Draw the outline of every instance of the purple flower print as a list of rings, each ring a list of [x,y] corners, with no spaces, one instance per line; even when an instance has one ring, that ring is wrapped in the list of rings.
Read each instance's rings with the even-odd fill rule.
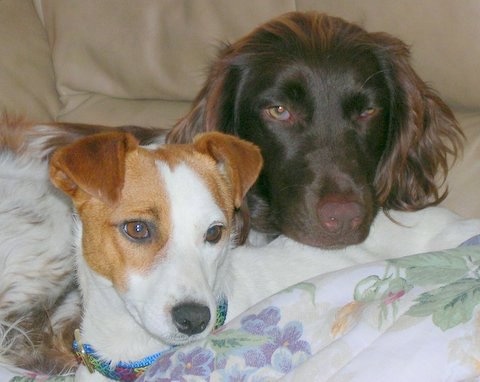
[[[182,375],[194,375],[202,377],[208,377],[211,373],[213,368],[214,354],[209,350],[198,347],[187,353],[180,352],[177,357],[178,364],[172,372],[171,377],[175,380],[183,380]]]
[[[279,348],[272,354],[272,358],[271,363],[274,369],[278,370],[281,372],[285,374],[292,370],[292,353],[286,348]]]
[[[288,348],[283,347],[278,349],[272,354],[271,363],[273,369],[280,372],[284,374],[288,373],[304,362],[309,358],[309,354],[302,352],[297,352],[293,355]]]
[[[254,348],[247,350],[244,354],[245,364],[248,366],[256,368],[264,367],[267,363],[267,359],[265,355],[261,349],[255,348]]]
[[[268,338],[267,342],[259,347],[253,347],[246,350],[243,355],[246,365],[251,367],[260,368],[272,363],[272,354],[277,353],[275,366],[277,370],[289,370],[292,366],[292,357],[295,353],[300,352],[307,354],[311,353],[310,345],[305,341],[301,339],[303,332],[303,327],[301,323],[297,322],[290,322],[282,329],[277,325],[280,321],[281,317],[279,309],[274,307],[270,307],[263,310],[257,315],[253,314],[246,317],[241,321],[242,329],[251,334],[258,335],[262,335]],[[286,352],[282,351],[284,348]]]
[[[164,375],[170,367],[172,365],[171,358],[174,354],[174,350],[172,350],[167,353],[161,355],[160,358],[155,361],[152,366],[149,367],[140,379],[142,381],[147,382],[152,381],[161,382],[170,381],[170,378],[159,378],[158,375]]]
[[[275,307],[268,307],[260,312],[258,315],[254,314],[244,317],[241,322],[242,329],[249,333],[258,335],[262,335],[265,331],[269,329],[273,326],[277,325],[281,318],[279,309]]]
[[[303,332],[303,327],[301,323],[294,321],[288,323],[283,330],[277,327],[272,328],[266,333],[271,339],[271,341],[263,345],[261,349],[267,360],[270,364],[272,355],[278,348],[285,348],[289,350],[291,354],[301,351],[310,355],[311,351],[309,343],[301,339]]]
[[[257,369],[253,368],[244,367],[240,365],[235,364],[221,370],[217,370],[217,375],[215,375],[213,379],[228,382],[246,382],[250,380],[251,375],[257,371]]]

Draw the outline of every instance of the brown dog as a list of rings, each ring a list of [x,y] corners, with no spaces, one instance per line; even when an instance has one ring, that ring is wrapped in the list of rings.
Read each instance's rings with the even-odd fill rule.
[[[409,48],[400,40],[384,33],[369,33],[360,27],[339,18],[313,12],[306,13],[292,12],[271,20],[222,50],[212,66],[208,77],[191,110],[168,135],[168,142],[189,142],[197,133],[208,130],[219,130],[253,142],[261,148],[265,164],[257,182],[248,195],[248,205],[252,218],[252,226],[257,230],[273,236],[281,233],[303,243],[327,248],[342,247],[361,242],[367,237],[372,221],[380,209],[415,210],[439,203],[445,196],[436,183],[446,176],[448,154],[456,155],[462,136],[451,110],[419,77],[409,64]]]

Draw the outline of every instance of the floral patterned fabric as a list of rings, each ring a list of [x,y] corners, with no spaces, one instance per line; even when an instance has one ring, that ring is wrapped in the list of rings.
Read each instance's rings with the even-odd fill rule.
[[[215,332],[205,340],[172,350],[150,367],[140,381],[332,381],[480,381],[480,246],[477,238],[456,249],[422,254],[357,266],[322,275],[291,287],[259,303]],[[27,381],[26,377],[15,381]]]
[[[469,246],[440,252],[422,254],[363,265],[320,276],[291,287],[265,300],[230,322],[204,341],[173,350],[146,371],[139,381],[272,381],[281,379],[285,381],[444,381],[480,380],[480,246]]]

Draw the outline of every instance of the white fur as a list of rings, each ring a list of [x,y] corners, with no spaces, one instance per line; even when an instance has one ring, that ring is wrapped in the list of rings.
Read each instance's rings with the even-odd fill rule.
[[[381,211],[376,218],[366,242],[338,250],[327,250],[303,245],[282,236],[264,247],[238,247],[229,256],[229,273],[225,276],[229,281],[229,312],[226,319],[230,320],[252,305],[289,286],[318,275],[357,265],[380,260],[405,256],[423,252],[435,251],[455,247],[473,236],[480,234],[480,219],[464,219],[449,210],[439,207],[432,207],[416,212],[405,212],[391,211],[390,215],[394,222]]]
[[[47,163],[25,157],[14,156],[7,150],[0,153],[0,320],[12,314],[18,315],[32,308],[32,304],[47,306],[63,294],[66,287],[74,278],[72,250],[72,229],[70,201],[48,182]]]
[[[226,217],[213,199],[210,192],[198,175],[187,166],[181,165],[171,171],[167,165],[159,164],[158,168],[165,183],[171,211],[170,221],[173,231],[166,248],[166,256],[145,274],[130,273],[127,290],[123,292],[115,289],[110,281],[92,271],[78,253],[78,270],[80,287],[84,296],[84,317],[82,327],[82,342],[91,344],[103,357],[114,362],[140,359],[144,357],[166,349],[173,345],[182,344],[203,337],[213,329],[218,293],[216,282],[218,273],[225,273],[221,270],[230,240],[227,236],[217,244],[210,244],[204,240],[205,233],[211,224],[222,223],[227,226]],[[194,301],[209,306],[212,318],[204,332],[189,337],[179,332],[172,321],[171,308],[179,303]],[[82,366],[77,370],[76,381],[100,381],[105,379],[98,373],[91,374]]]

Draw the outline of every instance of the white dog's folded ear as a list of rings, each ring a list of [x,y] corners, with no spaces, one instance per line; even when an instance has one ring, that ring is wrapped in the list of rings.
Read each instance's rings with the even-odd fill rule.
[[[235,208],[239,208],[242,204],[243,199],[256,180],[264,163],[259,149],[256,145],[233,136],[216,132],[210,132],[197,135],[194,141],[194,146],[197,151],[210,155],[224,170],[226,174],[231,181],[233,192]]]
[[[115,203],[119,197],[124,184],[125,172],[125,159],[127,152],[131,151],[138,147],[138,142],[131,134],[114,132],[89,136],[79,140],[56,151],[53,155],[50,162],[50,177],[53,184],[71,197],[75,203],[80,203],[86,198],[94,197],[108,203]]]

